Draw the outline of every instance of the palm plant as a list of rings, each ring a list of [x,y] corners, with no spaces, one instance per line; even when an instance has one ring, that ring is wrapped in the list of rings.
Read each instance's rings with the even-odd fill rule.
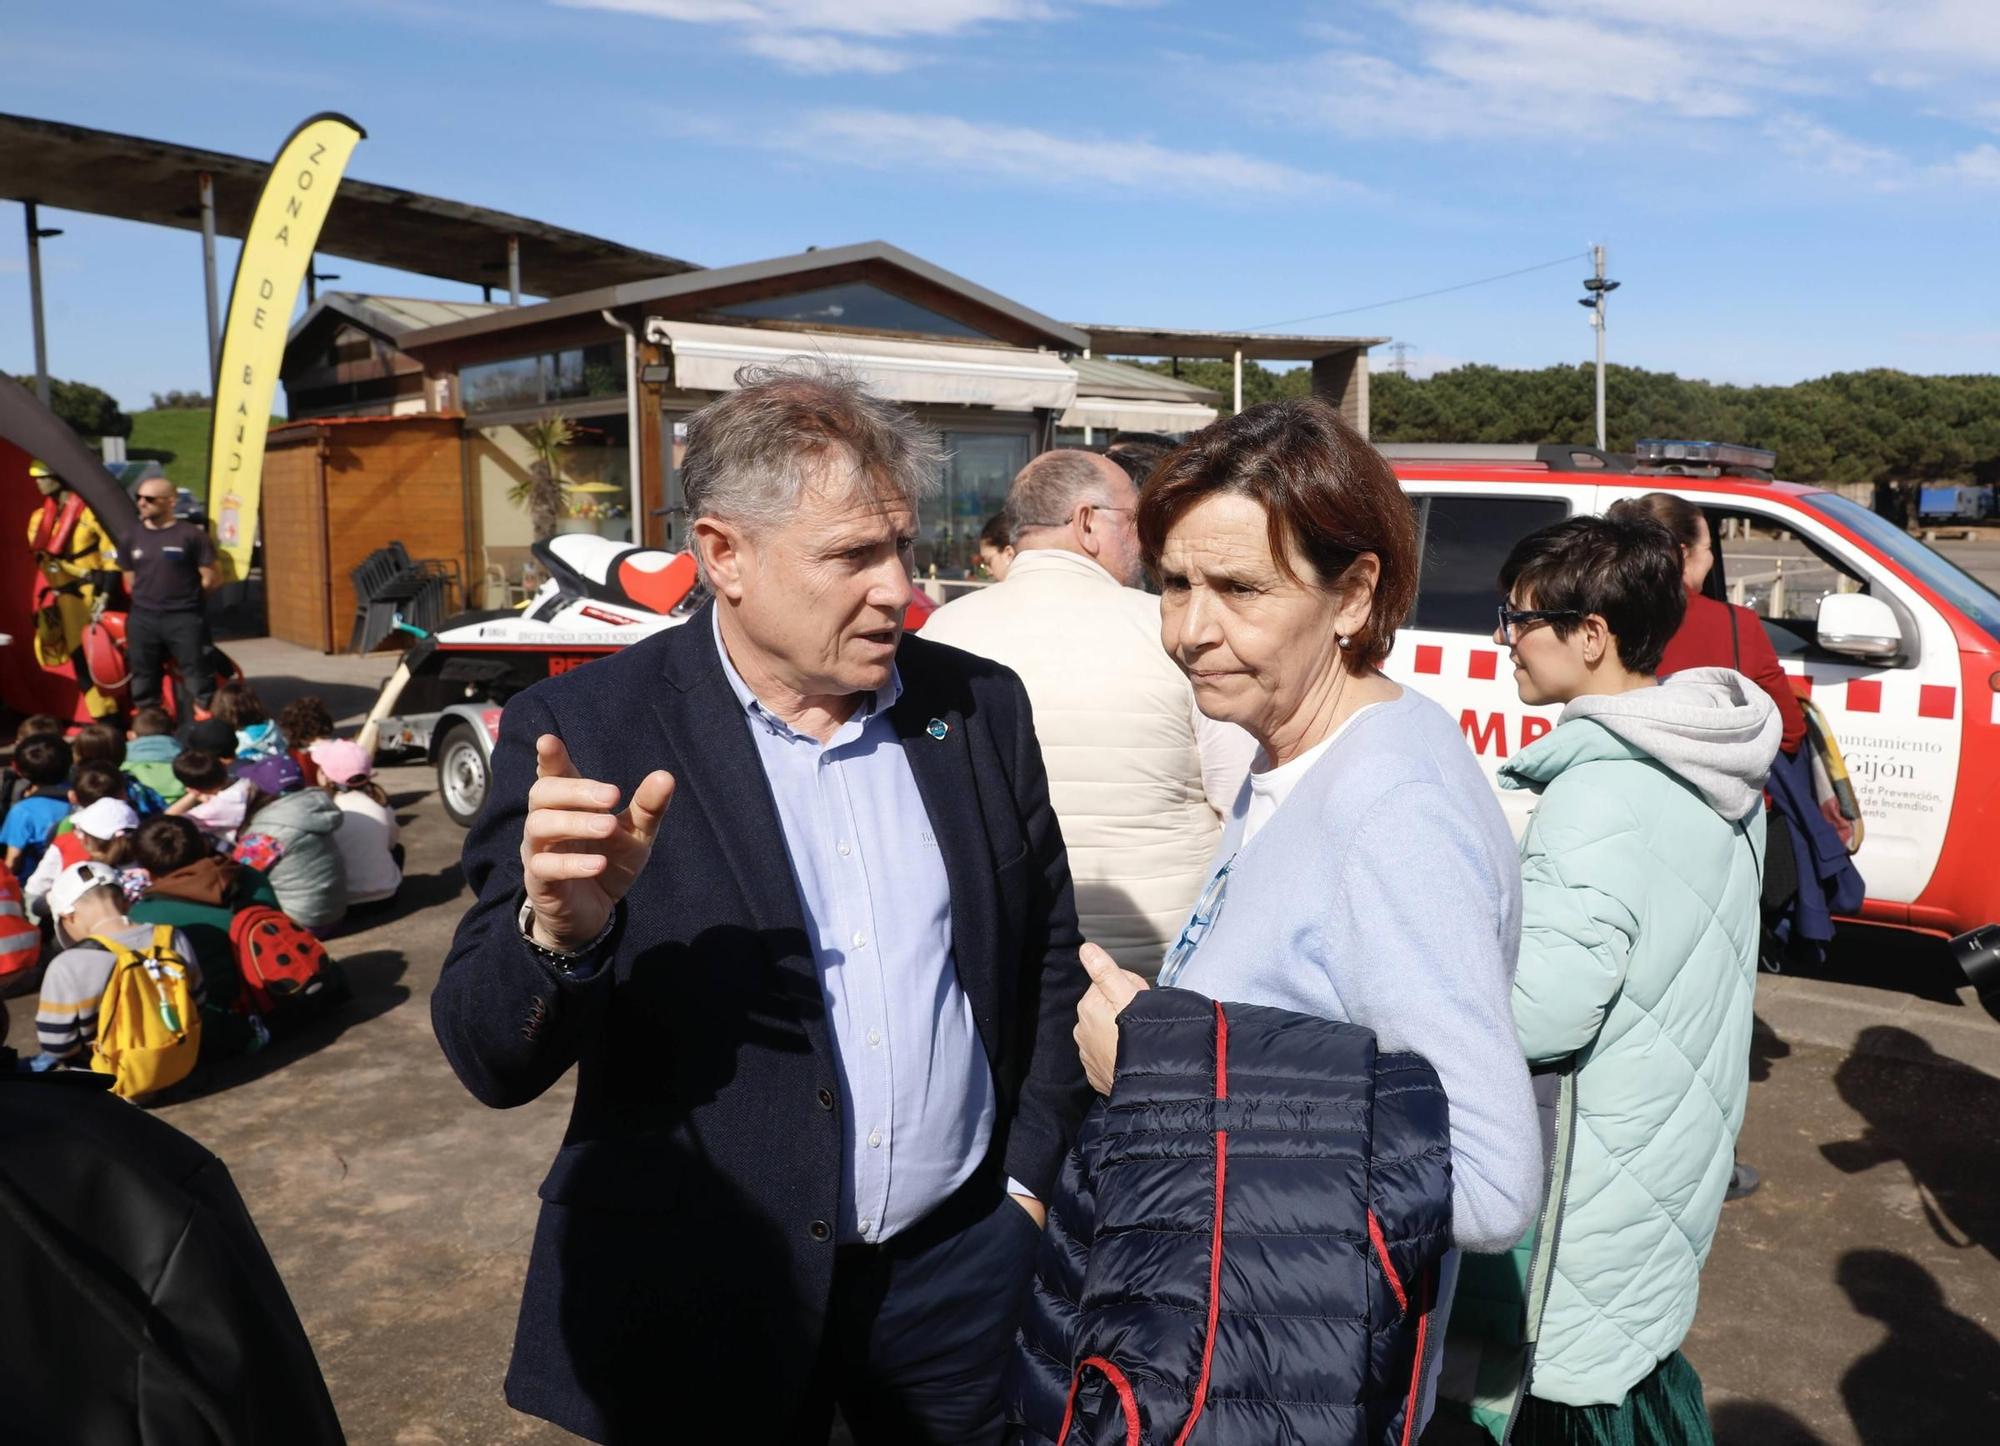
[[[562,454],[575,440],[577,425],[559,411],[521,427],[534,459],[527,474],[509,490],[509,502],[529,509],[535,539],[540,542],[554,536],[565,502],[562,479]]]

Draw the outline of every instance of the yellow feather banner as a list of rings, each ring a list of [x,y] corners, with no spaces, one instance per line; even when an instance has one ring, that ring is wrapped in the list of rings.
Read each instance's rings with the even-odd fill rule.
[[[292,313],[321,229],[351,153],[366,133],[352,119],[324,112],[305,121],[281,147],[244,239],[232,287],[215,387],[207,502],[224,579],[239,580],[247,575],[256,528],[266,436]]]

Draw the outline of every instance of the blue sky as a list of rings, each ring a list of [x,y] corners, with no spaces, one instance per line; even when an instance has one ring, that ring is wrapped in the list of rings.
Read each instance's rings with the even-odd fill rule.
[[[2000,349],[2000,275],[1992,260],[2000,206],[2000,7],[1989,0],[1366,0],[1315,4],[1118,0],[217,0],[176,6],[101,3],[14,7],[5,30],[9,111],[266,157],[305,114],[339,108],[368,128],[349,174],[521,213],[711,265],[866,239],[884,238],[1063,320],[1218,328],[1256,327],[1363,305],[1609,246],[1612,359],[1721,380],[1782,382],[1871,365],[1931,372],[1989,372]],[[44,214],[67,232],[44,250],[51,371],[104,384],[130,408],[156,390],[207,385],[197,236],[68,213]],[[1301,322],[1283,330],[1395,336],[1419,372],[1469,361],[1532,367],[1589,356],[1577,262],[1435,299]],[[0,367],[32,367],[19,208],[0,219]],[[323,258],[340,289],[467,297],[474,289]]]

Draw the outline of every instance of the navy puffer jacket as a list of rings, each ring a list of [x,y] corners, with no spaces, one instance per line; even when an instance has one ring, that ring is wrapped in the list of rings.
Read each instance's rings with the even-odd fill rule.
[[[1414,1409],[1424,1362],[1439,1347],[1427,1325],[1439,1265],[1450,1245],[1450,1157],[1447,1103],[1432,1067],[1415,1054],[1378,1054],[1371,1030],[1272,1008],[1218,1003],[1182,989],[1141,992],[1122,1012],[1115,1090],[1087,1118],[1058,1185],[1008,1388],[1009,1408],[1031,1446],[1285,1446],[1371,1446],[1415,1440]]]

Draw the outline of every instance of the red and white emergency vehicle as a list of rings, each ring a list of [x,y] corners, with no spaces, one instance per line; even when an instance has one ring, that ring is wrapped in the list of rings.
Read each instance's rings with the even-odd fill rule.
[[[1702,507],[1716,546],[1709,592],[1756,611],[1793,685],[1821,708],[1843,750],[1864,811],[1865,841],[1854,861],[1868,888],[1861,919],[1948,937],[1969,978],[1984,991],[2000,984],[2000,714],[2000,596],[1894,524],[1836,491],[1771,480],[1772,453],[1714,443],[1642,442],[1637,458],[1576,447],[1384,445],[1419,513],[1423,550],[1420,598],[1389,659],[1388,671],[1453,711],[1490,777],[1502,759],[1551,730],[1559,710],[1528,708],[1519,701],[1505,649],[1493,642],[1498,569],[1521,536],[1571,515],[1601,513],[1619,499],[1665,490]],[[1505,790],[1500,796],[1518,830],[1533,799]]]

